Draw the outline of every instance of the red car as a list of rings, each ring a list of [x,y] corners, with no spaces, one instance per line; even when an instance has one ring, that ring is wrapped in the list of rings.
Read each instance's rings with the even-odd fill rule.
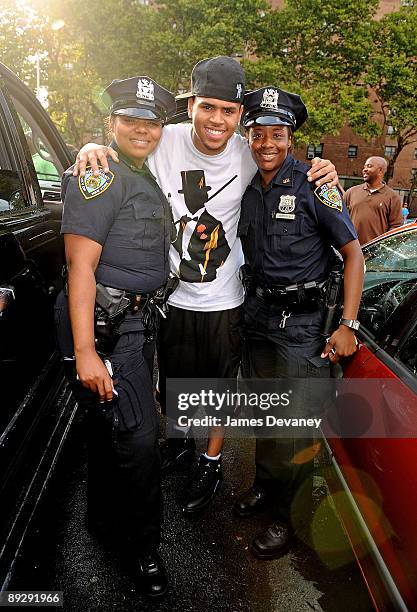
[[[360,566],[376,609],[381,610],[417,610],[417,321],[417,222],[391,231],[364,246],[363,250],[366,263],[366,274],[359,317],[361,326],[358,336],[360,342],[358,352],[343,365],[345,379],[368,379],[372,391],[371,416],[379,437],[328,438],[326,442],[332,466],[330,484],[335,504]]]

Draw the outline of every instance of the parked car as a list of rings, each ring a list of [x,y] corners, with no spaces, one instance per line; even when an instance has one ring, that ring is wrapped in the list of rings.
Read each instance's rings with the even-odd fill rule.
[[[55,350],[53,322],[53,301],[62,284],[63,247],[59,232],[62,209],[59,192],[61,174],[73,161],[68,149],[49,117],[30,90],[6,67],[0,63],[0,376],[1,386],[0,437],[0,589],[6,588],[25,533],[52,471],[75,413],[75,408],[63,377],[60,361]]]
[[[364,575],[369,590],[377,610],[417,610],[417,531],[415,525],[417,510],[417,252],[417,223],[405,225],[377,238],[363,247],[366,264],[366,273],[359,317],[361,325],[358,335],[360,342],[357,353],[344,364],[344,378],[366,379],[372,387],[371,420],[377,424],[378,437],[327,438],[327,446],[334,470],[329,471],[331,488],[336,506]],[[369,379],[380,379],[379,385]]]

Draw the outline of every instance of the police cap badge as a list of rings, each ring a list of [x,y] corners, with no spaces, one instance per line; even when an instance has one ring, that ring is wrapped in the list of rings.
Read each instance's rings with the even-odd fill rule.
[[[241,122],[244,127],[248,128],[255,125],[286,125],[291,127],[295,131],[305,122],[308,116],[307,110],[300,96],[272,86],[267,86],[251,92],[246,93],[244,100],[244,109]]]

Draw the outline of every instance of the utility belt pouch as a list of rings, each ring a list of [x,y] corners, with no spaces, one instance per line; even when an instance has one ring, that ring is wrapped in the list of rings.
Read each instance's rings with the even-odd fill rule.
[[[94,315],[96,346],[99,353],[108,354],[113,350],[119,336],[118,327],[125,317],[127,310],[130,305],[130,299],[126,297],[124,291],[108,288],[97,282],[96,288],[95,317]]]
[[[334,330],[338,327],[338,322],[340,318],[343,301],[343,284],[344,280],[343,267],[343,263],[338,261],[334,266],[331,271],[324,290],[324,306],[323,329],[322,334],[326,337],[332,334]]]
[[[126,296],[124,291],[112,289],[110,289],[97,282],[96,287],[96,305],[98,305],[111,320],[117,320],[122,314],[123,316],[130,305],[130,299]]]
[[[248,264],[245,264],[240,267],[239,274],[241,281],[245,291],[246,295],[252,295],[255,291],[255,279]]]
[[[153,297],[156,305],[161,309],[163,314],[166,314],[168,311],[168,300],[171,295],[176,289],[179,283],[179,277],[175,275],[170,275],[164,286],[161,287],[156,290]]]

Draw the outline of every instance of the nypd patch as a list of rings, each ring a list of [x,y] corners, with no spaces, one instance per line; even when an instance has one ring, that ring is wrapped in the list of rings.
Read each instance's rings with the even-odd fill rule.
[[[88,167],[84,177],[79,176],[79,188],[82,194],[85,199],[91,199],[101,194],[109,188],[114,178],[114,174],[110,171],[106,174],[101,168],[98,175],[94,175],[91,167]]]
[[[329,188],[327,184],[325,184],[315,189],[314,193],[319,200],[321,202],[327,206],[335,209],[342,213],[343,210],[343,201],[340,193],[338,189],[334,187]]]

